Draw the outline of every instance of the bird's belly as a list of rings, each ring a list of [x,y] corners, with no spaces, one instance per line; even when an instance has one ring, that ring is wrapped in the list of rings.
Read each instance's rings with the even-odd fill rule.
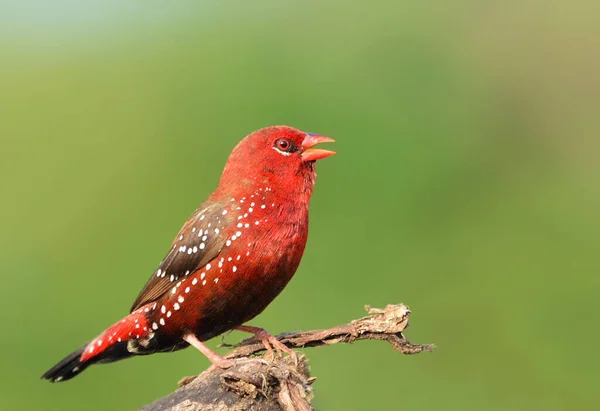
[[[250,320],[262,312],[276,297],[292,278],[299,264],[306,241],[306,234],[296,232],[285,242],[275,241],[255,247],[250,243],[239,243],[239,246],[229,248],[206,266],[185,279],[178,288],[177,293],[169,293],[167,307],[178,302],[178,310],[171,310],[170,321],[164,328],[185,333],[192,332],[201,340],[207,340],[234,328]],[[282,248],[281,243],[287,243],[287,247]]]

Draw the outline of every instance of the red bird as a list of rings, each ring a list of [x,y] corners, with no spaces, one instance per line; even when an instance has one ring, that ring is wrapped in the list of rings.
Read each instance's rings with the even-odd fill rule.
[[[313,148],[316,144],[335,141],[330,138],[300,131],[286,126],[274,126],[259,130],[247,136],[233,150],[227,162],[218,187],[185,223],[177,235],[168,253],[134,302],[130,314],[106,330],[93,340],[61,361],[41,377],[54,382],[69,380],[94,363],[107,363],[138,355],[175,351],[192,345],[208,357],[215,367],[229,368],[236,360],[225,359],[208,348],[203,342],[232,329],[254,333],[271,352],[271,344],[283,351],[286,347],[264,329],[242,325],[263,311],[292,278],[301,260],[308,236],[308,207],[316,177],[314,161],[336,154],[331,151]]]

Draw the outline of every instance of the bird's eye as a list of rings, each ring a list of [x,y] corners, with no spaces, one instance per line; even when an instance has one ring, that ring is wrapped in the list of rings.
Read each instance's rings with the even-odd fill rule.
[[[280,138],[275,141],[275,148],[280,151],[283,152],[288,153],[294,151],[294,146],[292,141],[286,138]]]

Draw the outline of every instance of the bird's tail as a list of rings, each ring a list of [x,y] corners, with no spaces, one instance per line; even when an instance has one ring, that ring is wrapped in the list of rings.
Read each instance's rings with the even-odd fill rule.
[[[104,363],[117,361],[131,356],[137,353],[128,350],[128,344],[130,340],[138,341],[148,336],[152,331],[148,325],[144,309],[147,307],[142,307],[110,327],[92,341],[70,354],[45,373],[41,378],[54,382],[66,381],[78,375],[89,366],[95,363]]]
[[[54,382],[58,382],[68,380],[76,376],[91,364],[90,360],[83,363],[80,359],[81,355],[84,351],[87,344],[70,354],[45,373],[41,378]]]

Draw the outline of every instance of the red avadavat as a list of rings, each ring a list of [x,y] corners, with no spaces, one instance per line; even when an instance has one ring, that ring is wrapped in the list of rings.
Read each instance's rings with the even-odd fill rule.
[[[68,380],[76,376],[91,364],[112,362],[133,356],[174,351],[192,345],[206,355],[216,367],[226,368],[232,366],[236,360],[223,359],[202,342],[234,328],[256,334],[270,350],[272,345],[279,349],[284,349],[278,341],[263,329],[242,325],[263,311],[292,278],[301,260],[308,236],[308,207],[316,177],[314,161],[333,155],[332,151],[313,148],[317,144],[334,140],[323,136],[303,132],[287,126],[274,126],[259,130],[247,136],[235,148],[228,159],[218,187],[184,224],[163,261],[151,277],[135,301],[129,315],[110,327],[90,342],[68,356],[44,374],[41,378],[56,382]]]

